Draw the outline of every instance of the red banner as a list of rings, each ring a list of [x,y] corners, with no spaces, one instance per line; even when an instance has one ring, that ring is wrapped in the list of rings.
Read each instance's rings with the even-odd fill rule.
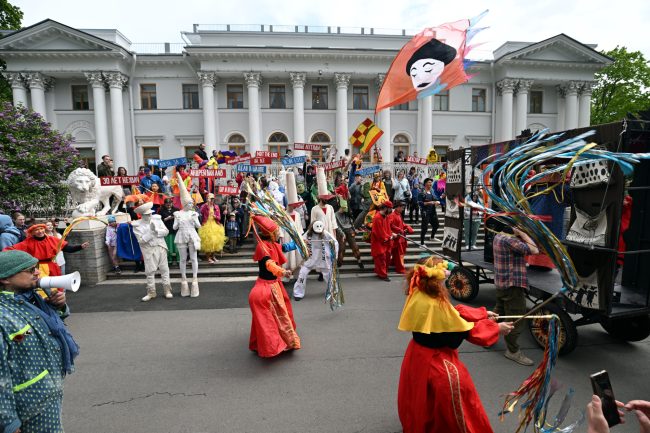
[[[316,151],[317,152],[321,150],[322,146],[321,144],[317,144],[299,143],[294,143],[294,150],[312,151]]]
[[[102,186],[125,185],[138,185],[140,182],[139,176],[114,176],[112,177],[109,176],[105,177],[100,177],[100,181]]]
[[[325,172],[329,171],[336,170],[335,169],[344,167],[346,165],[346,161],[344,160],[337,160],[339,161],[334,161],[332,162],[319,165],[319,167],[323,167]]]
[[[244,162],[250,161],[251,158],[253,158],[249,155],[247,156],[238,156],[227,160],[226,163],[230,165],[234,165]]]
[[[226,178],[226,173],[225,169],[190,169],[190,177],[209,178]]]
[[[256,158],[266,158],[275,159],[279,158],[279,152],[263,151],[256,151]]]
[[[253,165],[268,165],[272,163],[272,158],[266,157],[255,157],[250,160],[250,164]]]
[[[426,165],[428,163],[427,162],[426,158],[422,158],[411,156],[407,156],[406,162],[411,163],[422,165]]]
[[[217,194],[222,195],[228,195],[239,196],[240,192],[238,187],[224,186],[218,186],[217,190]]]

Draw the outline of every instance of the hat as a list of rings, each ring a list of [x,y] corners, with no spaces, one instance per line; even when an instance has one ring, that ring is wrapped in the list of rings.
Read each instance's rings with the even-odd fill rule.
[[[386,200],[380,205],[391,209],[393,208],[393,204],[390,200]]]
[[[38,229],[46,229],[46,225],[44,224],[34,224],[26,229],[27,234],[30,236],[32,236],[33,231],[37,230]]]
[[[216,196],[212,193],[209,193],[207,196],[208,199],[214,199],[215,197]]]
[[[9,250],[11,251],[0,252],[0,278],[7,278],[12,276],[37,264],[38,264],[38,260],[29,254],[19,250]]]
[[[151,172],[151,169],[149,167],[145,167],[144,170],[145,173],[147,173]]]
[[[395,208],[399,207],[403,207],[405,206],[405,202],[401,200],[397,200],[392,206]]]
[[[410,75],[411,66],[417,61],[421,59],[434,59],[440,61],[446,65],[453,61],[458,51],[453,47],[444,43],[443,43],[436,39],[432,39],[423,45],[413,53],[406,65],[405,71],[407,75]]]
[[[295,174],[291,171],[286,172],[286,194],[287,202],[289,207],[294,208],[299,207],[304,204],[303,200],[299,198],[297,191],[297,186],[295,180]]]
[[[258,215],[254,215],[253,218],[254,223],[263,231],[270,234],[277,230],[279,228],[277,224],[272,220],[270,218]]]
[[[323,167],[317,167],[316,176],[317,185],[318,193],[318,198],[321,199],[328,200],[334,197],[334,195],[330,193],[328,189],[326,175]]]
[[[135,208],[134,211],[136,214],[145,215],[152,214],[153,202],[147,202]]]
[[[182,206],[186,206],[189,202],[193,204],[194,202],[189,192],[185,186],[185,184],[178,170],[176,173],[176,179],[178,183],[180,200]]]
[[[108,224],[109,223],[113,223],[116,222],[116,217],[113,215],[109,215],[107,219]]]
[[[228,215],[232,217],[233,216],[237,217],[236,216],[236,213],[234,212],[232,212]]]

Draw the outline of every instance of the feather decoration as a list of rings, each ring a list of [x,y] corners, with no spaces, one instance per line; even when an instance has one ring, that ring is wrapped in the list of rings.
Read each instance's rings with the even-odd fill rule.
[[[340,284],[339,278],[339,272],[337,262],[335,243],[331,240],[329,242],[330,258],[332,267],[327,285],[325,296],[326,301],[329,302],[330,308],[333,311],[341,307],[345,303],[343,291]]]

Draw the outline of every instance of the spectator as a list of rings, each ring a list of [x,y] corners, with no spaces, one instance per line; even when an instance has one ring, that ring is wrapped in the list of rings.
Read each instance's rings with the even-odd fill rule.
[[[193,160],[199,164],[199,167],[203,167],[207,163],[209,159],[207,154],[205,150],[206,146],[204,142],[199,145],[199,149],[195,150]]]
[[[421,244],[424,245],[424,241],[429,225],[431,225],[432,231],[431,236],[431,240],[433,240],[438,229],[439,225],[437,214],[436,207],[440,205],[440,199],[432,188],[433,181],[430,177],[424,180],[424,189],[418,194],[418,200],[422,213],[421,234],[420,232]]]
[[[155,175],[151,173],[151,169],[149,167],[145,167],[144,170],[145,176],[141,179],[140,184],[140,189],[141,193],[146,193],[151,191],[152,189],[151,187],[154,183],[158,185],[159,189],[162,189],[163,184],[159,176]]]
[[[237,253],[237,244],[239,240],[240,234],[240,230],[239,225],[237,221],[237,216],[235,212],[231,212],[228,217],[228,221],[226,222],[225,231],[229,241],[229,253],[233,254]]]
[[[0,215],[0,251],[7,247],[12,246],[17,243],[20,242],[21,234],[20,230],[14,226],[12,219],[7,215]]]
[[[110,176],[115,176],[113,169],[113,161],[109,155],[102,155],[102,161],[97,167],[97,174],[99,177]]]
[[[26,239],[27,236],[26,231],[27,229],[26,220],[25,216],[21,213],[16,211],[13,215],[14,225],[18,230],[20,235],[19,242],[21,242]]]
[[[477,209],[471,208],[468,206],[464,206],[464,225],[465,245],[468,250],[477,248],[476,243],[481,222],[482,212]],[[481,197],[480,191],[472,193],[466,195],[465,201],[471,201],[480,205],[483,205],[483,201]],[[470,214],[471,216],[471,227],[470,224]]]
[[[353,222],[361,212],[362,202],[362,193],[363,195],[362,186],[362,178],[360,174],[356,174],[354,177],[354,183],[350,186],[349,190],[350,198],[350,210],[352,214]]]
[[[56,231],[55,228],[54,219],[46,221],[45,226],[46,226],[45,231],[46,236],[52,236],[58,239],[61,239],[61,234]],[[60,266],[62,275],[65,275],[65,266],[66,262],[64,256],[63,251],[59,251],[55,258],[55,262]]]
[[[164,175],[162,179],[163,186],[162,187],[162,193],[167,196],[171,196],[172,194],[171,186],[169,180],[168,176]]]
[[[390,170],[384,170],[383,172],[383,176],[382,181],[384,185],[385,189],[386,192],[390,201],[393,201],[394,196],[395,192],[393,188],[393,184],[394,182],[392,178],[392,174]]]
[[[411,167],[409,171],[408,179],[411,192],[411,198],[409,201],[409,222],[413,224],[413,215],[415,212],[415,220],[416,224],[419,221],[420,209],[418,201],[421,188],[421,184],[415,167]]]
[[[405,162],[405,159],[404,152],[400,150],[394,158],[394,162]]]
[[[105,243],[107,246],[110,260],[113,267],[112,270],[114,272],[118,275],[121,274],[121,269],[120,269],[117,257],[117,224],[115,216],[109,215],[107,219],[108,225],[106,231],[105,239]]]
[[[398,177],[397,181],[393,182],[393,198],[395,201],[406,202],[411,198],[411,194],[408,180],[405,178],[404,171],[400,170],[398,173]]]
[[[140,180],[142,180],[145,176],[146,175],[145,170],[146,167],[144,166],[140,166],[138,170],[138,175]]]

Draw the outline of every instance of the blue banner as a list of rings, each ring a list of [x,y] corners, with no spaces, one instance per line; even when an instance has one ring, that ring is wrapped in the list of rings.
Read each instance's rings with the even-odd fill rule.
[[[358,175],[364,176],[376,173],[376,172],[381,171],[381,167],[377,165],[376,166],[372,166],[355,171],[355,175],[360,174]]]
[[[254,173],[266,173],[266,166],[262,165],[254,166],[256,165],[244,164],[238,164],[235,169],[239,172]]]
[[[282,165],[286,166],[297,165],[305,163],[306,161],[307,155],[302,155],[304,156],[288,157],[282,158]]]
[[[147,166],[157,166],[160,168],[164,168],[181,165],[187,165],[187,158],[182,157],[180,158],[170,159],[166,160],[154,159],[147,159]]]

